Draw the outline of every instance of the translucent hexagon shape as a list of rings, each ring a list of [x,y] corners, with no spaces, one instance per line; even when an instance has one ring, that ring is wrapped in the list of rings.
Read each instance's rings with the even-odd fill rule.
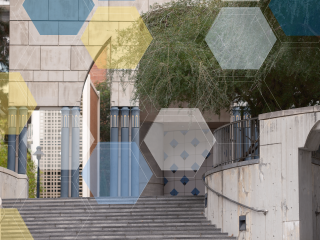
[[[135,69],[143,55],[152,41],[152,37],[135,7],[98,7],[83,34],[81,39],[98,68],[103,69]],[[105,57],[105,61],[97,60],[102,53]]]
[[[317,0],[310,0],[306,1],[296,0],[270,0],[269,7],[286,35],[289,36],[320,36],[320,2]]]
[[[209,153],[215,141],[214,137],[200,111],[196,108],[192,109],[188,108],[170,108],[168,109],[161,109],[149,130],[144,140],[152,155],[162,170],[169,170],[173,172],[184,170],[190,170],[197,171],[200,167]]]
[[[33,238],[29,230],[21,216],[18,210],[19,209],[11,208],[0,209],[0,239],[3,240],[16,239],[20,239],[33,240]]]
[[[209,31],[205,39],[209,47],[218,61],[222,69],[259,69],[277,40],[261,11],[260,8],[254,7],[250,8],[244,7],[232,7],[228,8],[222,8]]]
[[[132,142],[128,143],[124,142],[99,142],[95,148],[83,169],[82,174],[83,179],[89,188],[96,200],[98,204],[135,204],[138,200],[140,196],[153,174],[149,166],[140,151],[136,143]],[[131,171],[126,177],[129,178],[134,174],[138,174],[139,182],[132,184],[129,193],[132,192],[132,188],[138,188],[139,196],[125,196],[121,196],[121,181],[119,181],[115,187],[118,191],[118,197],[111,197],[110,190],[112,182],[111,177],[111,163],[112,151],[118,151],[124,149],[133,154],[129,154],[130,165],[133,169],[134,162],[139,163],[135,165],[139,168],[139,172],[135,172]],[[121,170],[121,157],[118,155],[118,166]],[[121,171],[118,167],[119,179],[121,178]],[[129,184],[133,181],[132,177]],[[138,153],[139,157],[135,155]]]
[[[26,83],[23,78],[19,72],[12,72],[8,73],[0,73],[0,97],[2,117],[3,119],[7,119],[7,124],[0,125],[1,130],[4,134],[8,134],[19,135],[26,124],[29,118],[36,107],[37,103],[31,93]]]
[[[94,4],[92,0],[25,0],[23,6],[25,9],[40,35],[77,35],[83,24],[94,7]]]

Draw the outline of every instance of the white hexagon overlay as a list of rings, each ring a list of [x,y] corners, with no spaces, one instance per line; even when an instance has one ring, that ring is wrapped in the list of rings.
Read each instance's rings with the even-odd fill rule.
[[[149,130],[144,140],[151,153],[161,169],[174,171],[183,170],[190,170],[197,171],[205,160],[215,142],[215,139],[211,131],[201,113],[199,109],[195,108],[163,108],[160,111]]]
[[[226,8],[222,8],[209,31],[205,39],[209,47],[218,61],[222,69],[259,69],[277,40],[259,7],[226,7]]]

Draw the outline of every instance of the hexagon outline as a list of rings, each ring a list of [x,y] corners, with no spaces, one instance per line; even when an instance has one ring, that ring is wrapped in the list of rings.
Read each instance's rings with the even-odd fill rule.
[[[205,38],[205,40],[218,62],[222,69],[230,69],[235,70],[239,69],[248,70],[250,69],[255,70],[259,70],[275,43],[277,39],[267,21],[261,11],[259,7],[232,7],[226,8],[227,7],[221,9],[218,15]],[[264,45],[267,49],[263,53],[261,46],[255,46],[249,42],[249,39],[255,39],[257,36],[247,36],[250,32],[246,26],[238,20],[239,16],[246,21],[250,20],[250,30],[254,27],[259,29],[262,34],[262,40],[267,40],[268,42]],[[245,38],[242,43],[230,35],[234,34],[230,31],[227,32],[225,29],[235,28],[233,22],[239,23],[240,22],[243,29],[237,26],[237,30],[243,31],[235,36],[240,36],[245,34]],[[246,46],[242,46],[246,44],[251,48],[250,51],[251,56],[247,56],[249,51],[245,52]],[[256,44],[260,42],[261,38],[259,34],[260,39],[250,40]],[[229,46],[227,46],[223,39],[230,39],[230,36],[232,40],[228,42]],[[232,16],[230,21],[226,21],[223,16],[229,17]],[[253,52],[259,50],[259,56],[255,56],[253,55],[258,55]],[[227,54],[231,52],[236,52],[236,54]],[[235,51],[233,45],[237,45]],[[245,19],[248,15],[250,19]],[[249,59],[254,59],[251,57],[255,57],[254,61]],[[229,24],[230,26],[225,25],[225,23]],[[215,39],[214,43],[211,39]],[[231,61],[231,64],[228,62]]]
[[[153,39],[149,31],[136,8],[135,6],[125,7],[113,6],[107,7],[103,6],[99,6],[92,17],[81,38],[82,43],[83,43],[92,59],[96,64],[99,69],[135,69]],[[134,40],[121,44],[118,43],[119,37],[119,32],[132,29],[132,34],[139,28],[131,27],[138,23],[140,30],[139,34],[134,34],[141,40],[142,44],[134,44]],[[103,51],[109,51],[110,58],[108,57],[105,63],[96,62]],[[121,58],[129,59],[128,55],[138,57],[133,57],[134,61],[130,63],[123,63],[119,66],[114,63]],[[118,46],[116,54],[110,50]],[[143,50],[142,51],[136,50],[132,53],[132,49],[138,49],[140,46]],[[127,50],[128,49],[130,45],[131,50]]]
[[[161,163],[158,162],[157,157],[156,158],[152,149],[150,149],[150,144],[147,143],[148,139],[147,138],[149,134],[155,134],[150,132],[154,124],[160,122],[156,122],[158,116],[166,111],[170,110],[179,111],[183,110],[184,111],[199,111],[197,112],[201,114],[197,116],[203,118],[203,122],[206,126],[206,128],[212,137],[213,141],[208,150],[207,148],[207,153],[209,153],[216,141],[211,131],[201,113],[198,108],[189,109],[191,108],[180,108],[182,109],[174,108],[165,108],[167,109],[162,108],[158,114],[158,115],[155,120],[152,124],[147,133],[143,141],[144,141],[150,152],[153,156],[153,157],[162,171],[172,171],[172,169],[170,168],[166,169],[165,168],[160,166]],[[191,169],[182,168],[182,169],[178,167],[179,168],[175,171],[194,171],[194,176],[191,178],[194,178],[200,168],[205,160],[206,160],[206,157],[202,157],[201,164],[198,164],[198,168],[196,170],[191,167]],[[196,119],[196,123],[199,127],[199,132],[201,132],[204,130],[200,125],[198,121],[199,119],[196,117],[193,118]],[[211,144],[206,136],[206,133],[202,132],[203,136],[205,136],[207,144]],[[158,178],[167,178],[165,177],[161,177],[155,176]],[[166,131],[163,131],[163,134],[166,135]],[[196,163],[196,160],[192,162],[192,163]],[[175,163],[172,165],[171,163],[170,166],[172,167]],[[181,130],[176,130],[179,131]]]
[[[23,4],[22,4],[29,17],[40,35],[77,35],[81,28],[93,9],[95,5],[93,0],[25,0]],[[67,3],[69,6],[63,6]],[[75,6],[74,8],[70,6]]]
[[[138,191],[140,192],[138,197],[132,196],[126,197],[120,196],[114,197],[108,196],[95,196],[98,193],[93,193],[93,191],[91,191],[94,197],[98,204],[132,204],[134,205],[139,199],[151,178],[153,174],[153,172],[150,166],[143,155],[140,149],[135,144],[135,142],[117,142],[118,145],[119,143],[119,148],[117,147],[118,150],[121,149],[120,145],[126,145],[130,146],[131,152],[128,154],[132,156],[132,145],[139,150],[140,157],[139,168],[139,173],[141,170],[144,175],[146,182],[140,182],[141,178],[139,174],[140,181],[139,179],[139,189],[141,184],[145,183],[144,188]],[[93,155],[97,153],[98,150],[102,144],[109,144],[109,146],[115,143],[111,142],[99,142],[96,146],[94,150],[90,155],[89,159],[87,160],[86,164],[83,168],[82,174],[82,178],[89,188],[90,190],[90,185],[91,177],[90,179],[91,172],[87,174],[88,167],[89,165],[89,170],[91,165],[90,165],[92,157],[94,157]],[[95,186],[99,192],[99,195],[100,195],[100,184],[101,178],[99,178],[99,186]],[[141,162],[141,155],[143,159],[143,162]],[[141,166],[145,164],[144,168]],[[95,156],[96,159],[99,156]],[[149,170],[149,173],[145,172]],[[132,158],[131,156],[131,160],[132,162]],[[118,171],[122,171],[120,170],[118,169]],[[101,167],[100,170],[101,172]]]

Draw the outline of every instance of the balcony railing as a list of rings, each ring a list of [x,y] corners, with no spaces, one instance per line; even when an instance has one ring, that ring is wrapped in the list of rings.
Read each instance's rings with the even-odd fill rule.
[[[213,135],[214,135],[216,142],[213,147],[213,166],[216,167],[227,164],[259,158],[259,122],[258,118],[251,118],[230,123],[221,127],[214,131]]]

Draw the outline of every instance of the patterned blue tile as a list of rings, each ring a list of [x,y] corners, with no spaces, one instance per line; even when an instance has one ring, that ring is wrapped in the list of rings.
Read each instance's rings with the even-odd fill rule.
[[[170,144],[174,149],[178,144],[178,143],[174,138],[170,143]]]
[[[180,131],[183,135],[186,135],[188,132],[188,130],[184,130]]]
[[[169,193],[173,196],[177,196],[178,194],[178,192],[174,189]]]
[[[164,151],[164,159],[165,161],[168,157],[168,156]]]
[[[189,180],[186,176],[182,176],[184,177],[180,179],[182,180],[180,180],[183,185],[186,185],[189,181]]]
[[[192,170],[196,172],[199,168],[200,166],[196,163],[194,163],[191,167]]]
[[[174,174],[178,169],[178,168],[176,164],[173,164],[170,168],[170,169]]]
[[[210,156],[210,152],[208,152],[207,156],[204,158],[206,159]]]
[[[196,138],[194,138],[191,142],[191,144],[195,147],[200,143],[198,139]]]
[[[191,193],[196,196],[200,193],[198,189],[196,188],[194,188]]]
[[[164,137],[167,133],[167,131],[164,131]]]
[[[164,180],[164,187],[168,182],[168,181],[165,177]]]
[[[209,151],[206,149],[205,149],[202,154],[203,157],[206,158],[207,158]]]
[[[206,134],[211,130],[209,129],[203,129],[203,132]]]
[[[185,151],[183,151],[180,155],[184,160],[188,158],[189,154]]]

